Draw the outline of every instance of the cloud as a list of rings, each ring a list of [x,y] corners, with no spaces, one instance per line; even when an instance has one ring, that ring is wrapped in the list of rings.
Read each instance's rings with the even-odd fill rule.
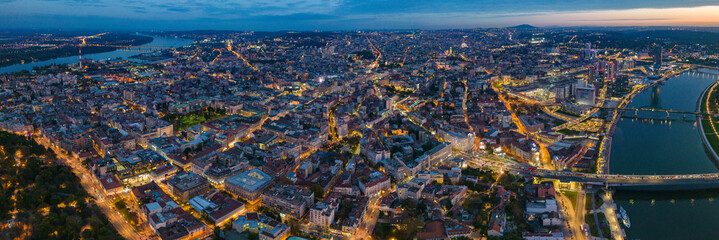
[[[665,21],[676,20],[676,18],[619,18],[615,19],[583,19],[575,20],[573,21],[582,22],[601,22],[622,21]]]
[[[182,7],[170,7],[166,8],[167,11],[176,12],[189,12],[190,10],[190,9]]]
[[[679,21],[674,15],[655,15],[597,16],[587,17],[584,13],[602,11],[619,11],[642,8],[659,9],[719,5],[716,0],[609,0],[597,1],[575,0],[374,0],[20,0],[0,0],[0,20],[6,19],[11,20],[18,16],[40,19],[44,16],[50,16],[74,23],[74,19],[82,19],[90,17],[104,20],[109,25],[113,25],[116,19],[141,23],[138,27],[153,26],[171,28],[211,28],[259,30],[274,29],[316,29],[325,30],[382,28],[386,29],[409,28],[428,28],[498,26],[505,26],[516,23],[526,23],[538,19],[555,19],[562,14],[575,13],[564,22],[641,22],[664,21],[664,16],[672,16],[665,21]],[[56,22],[48,22],[44,25],[58,24]],[[104,22],[91,22],[93,26]]]

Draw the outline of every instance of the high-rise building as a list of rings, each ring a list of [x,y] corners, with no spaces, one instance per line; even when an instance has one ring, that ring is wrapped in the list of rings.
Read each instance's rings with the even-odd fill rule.
[[[586,47],[583,51],[585,60],[596,59],[596,54],[597,56],[596,50],[591,49],[591,43],[586,43]]]
[[[655,67],[660,67],[662,63],[662,46],[658,45],[654,47],[654,49],[652,55],[654,61]]]
[[[596,76],[597,68],[596,66],[590,66],[588,72],[587,77],[588,75],[587,82],[590,84],[594,84],[595,80],[596,80]]]
[[[570,100],[573,97],[574,93],[573,94],[574,88],[574,84],[569,83],[571,84],[560,85],[555,87],[555,101],[558,103]]]
[[[575,102],[582,105],[594,105],[595,103],[595,90],[594,86],[590,85],[583,87],[577,87],[576,90],[576,98]]]
[[[629,76],[627,75],[619,75],[615,80],[611,86],[612,88],[612,92],[615,96],[623,94],[629,91]]]
[[[575,102],[579,104],[586,105],[594,105],[595,103],[595,98],[596,92],[594,86],[592,85],[587,84],[587,83],[586,79],[580,78],[578,79],[577,80],[577,84],[575,88]]]

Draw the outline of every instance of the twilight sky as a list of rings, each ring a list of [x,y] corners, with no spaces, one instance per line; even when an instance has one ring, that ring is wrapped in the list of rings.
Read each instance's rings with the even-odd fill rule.
[[[719,26],[719,0],[0,0],[0,29],[90,29],[113,30],[182,30],[205,29],[250,30],[344,30],[367,29],[429,29],[452,28],[503,27],[527,23],[538,26],[621,26],[672,25]]]

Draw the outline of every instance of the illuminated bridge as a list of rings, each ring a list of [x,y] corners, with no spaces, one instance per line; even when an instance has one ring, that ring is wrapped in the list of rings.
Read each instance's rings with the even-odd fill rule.
[[[660,89],[658,83],[663,82],[662,79],[651,84],[650,99],[649,105],[635,108],[623,107],[614,107],[594,106],[593,109],[598,110],[602,109],[607,110],[618,110],[626,113],[634,112],[634,118],[651,119],[669,119],[673,116],[682,115],[682,119],[687,119],[687,116],[694,116],[698,117],[711,116],[712,114],[695,111],[682,111],[665,109],[662,105],[660,95]],[[719,74],[712,70],[697,69],[684,73],[695,78],[719,79]],[[650,114],[639,115],[640,112],[645,112]],[[668,77],[663,77],[664,80],[669,79]],[[622,115],[622,117],[631,117],[626,115]]]
[[[592,108],[603,109],[613,110],[630,111],[638,112],[642,111],[651,112],[668,113],[667,114],[672,113],[681,114],[694,115],[698,115],[707,116],[712,115],[714,114],[710,114],[696,111],[694,112],[688,111],[684,111],[668,110],[664,109],[642,108],[630,108],[608,107],[598,107],[596,106]]]
[[[458,157],[466,161],[480,166],[524,176],[538,177],[559,180],[565,182],[578,182],[598,186],[646,190],[675,190],[706,189],[719,188],[719,173],[693,174],[667,175],[633,175],[611,174],[595,174],[564,171],[557,171],[541,169],[537,169],[526,164],[488,160],[465,153],[460,153]]]
[[[147,52],[151,52],[163,50],[172,50],[176,48],[162,47],[150,46],[146,46],[118,45],[113,45],[93,44],[80,44],[75,46],[81,47],[91,46],[98,47],[108,47],[117,48],[118,50],[127,51]],[[76,45],[68,45],[70,46],[74,46]]]
[[[609,187],[655,187],[672,186],[672,189],[682,189],[681,185],[692,185],[685,188],[719,188],[719,173],[697,174],[673,175],[631,175],[609,174],[594,174],[570,172],[543,170],[538,169],[533,171],[522,171],[522,172],[533,176],[567,181],[580,182],[592,185],[599,185]]]

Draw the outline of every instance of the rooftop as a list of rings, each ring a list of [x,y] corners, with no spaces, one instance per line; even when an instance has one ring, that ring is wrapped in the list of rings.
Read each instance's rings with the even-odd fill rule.
[[[226,183],[232,184],[248,190],[249,191],[256,191],[263,188],[272,183],[274,179],[273,177],[259,169],[252,169],[231,177],[226,180]]]
[[[192,172],[182,172],[177,174],[171,178],[167,180],[167,184],[172,186],[182,191],[185,191],[194,188],[203,184],[207,184],[207,179]]]

